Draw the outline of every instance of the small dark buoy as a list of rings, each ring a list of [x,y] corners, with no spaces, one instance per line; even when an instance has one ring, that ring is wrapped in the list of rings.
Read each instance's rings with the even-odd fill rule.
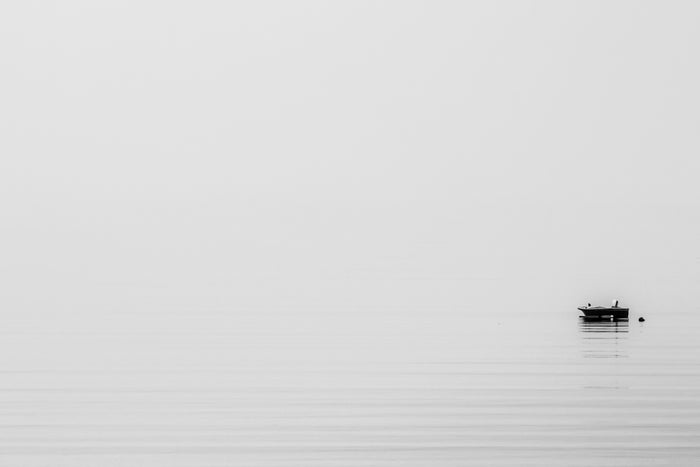
[[[645,318],[644,317],[640,317],[638,321],[640,322],[644,322],[645,320]]]

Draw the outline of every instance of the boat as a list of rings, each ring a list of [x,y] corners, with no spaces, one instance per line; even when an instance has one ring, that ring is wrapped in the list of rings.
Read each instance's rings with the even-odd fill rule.
[[[614,300],[611,307],[591,306],[590,303],[586,306],[577,307],[584,314],[583,318],[590,319],[628,319],[629,315],[629,308],[619,307],[617,300]]]

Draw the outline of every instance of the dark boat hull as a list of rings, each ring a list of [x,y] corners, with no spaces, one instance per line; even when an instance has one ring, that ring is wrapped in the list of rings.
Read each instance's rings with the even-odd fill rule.
[[[606,318],[619,319],[628,319],[629,315],[629,308],[612,307],[608,308],[604,307],[579,307],[578,309],[582,312],[586,318],[591,318],[602,319]]]

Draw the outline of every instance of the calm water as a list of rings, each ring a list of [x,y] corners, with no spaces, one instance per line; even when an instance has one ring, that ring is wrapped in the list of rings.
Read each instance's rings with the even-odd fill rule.
[[[323,313],[233,313],[121,314],[90,316],[23,315],[6,321],[0,343],[0,464],[30,466],[135,466],[279,466],[636,465],[697,465],[700,458],[700,321],[694,313],[658,312],[639,324],[634,313],[629,323],[583,323],[574,309],[491,313],[488,317],[454,311]]]

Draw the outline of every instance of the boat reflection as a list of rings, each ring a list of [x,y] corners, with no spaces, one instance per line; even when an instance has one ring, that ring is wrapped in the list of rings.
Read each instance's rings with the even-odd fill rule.
[[[629,321],[616,321],[595,319],[579,318],[579,330],[582,334],[583,354],[584,358],[628,358],[626,342],[628,337],[629,329]]]
[[[616,320],[580,317],[579,320],[579,329],[583,332],[610,332],[617,333],[622,332],[624,333],[629,332],[629,321],[625,320]]]

